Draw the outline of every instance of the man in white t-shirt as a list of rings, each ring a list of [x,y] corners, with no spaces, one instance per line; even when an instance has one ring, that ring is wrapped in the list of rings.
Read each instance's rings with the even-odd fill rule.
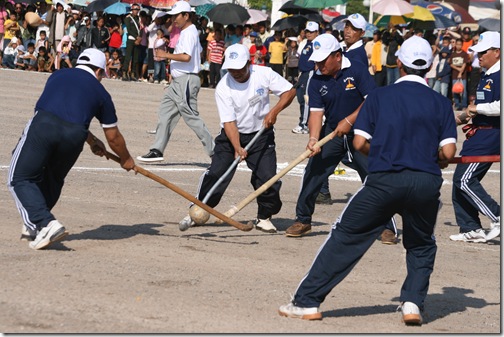
[[[166,89],[158,111],[159,120],[156,130],[156,140],[146,155],[137,157],[138,161],[147,162],[164,161],[163,154],[171,135],[181,116],[187,125],[194,131],[202,143],[208,156],[212,157],[214,145],[213,138],[197,110],[197,96],[201,86],[199,77],[201,48],[198,31],[192,21],[191,7],[188,2],[182,0],[175,3],[168,15],[172,15],[172,20],[177,27],[182,29],[173,53],[162,51],[156,48],[154,56],[168,58],[170,62],[172,81],[171,85]]]
[[[297,92],[288,81],[268,67],[251,65],[249,51],[243,44],[233,44],[225,50],[225,60],[222,68],[229,70],[216,87],[215,96],[220,119],[221,131],[215,140],[215,152],[210,166],[203,175],[197,196],[198,200],[203,200],[208,192],[231,165],[237,156],[246,161],[247,165],[252,171],[251,183],[256,190],[275,175],[277,166],[275,144],[275,137],[273,127],[280,112],[290,105]],[[255,224],[256,229],[275,234],[276,229],[270,220],[272,215],[276,214],[280,211],[282,204],[279,193],[282,182],[278,181],[257,198],[258,208],[257,217]],[[234,174],[233,170],[215,190],[206,203],[212,207],[217,206]],[[188,216],[179,223],[179,230],[185,230],[194,224]],[[269,90],[280,98],[277,104],[270,109]],[[265,130],[255,141],[248,151],[244,149],[264,125]]]

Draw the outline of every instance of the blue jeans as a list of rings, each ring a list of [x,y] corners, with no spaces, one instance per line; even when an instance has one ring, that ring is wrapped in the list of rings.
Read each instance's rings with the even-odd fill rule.
[[[161,81],[166,79],[166,61],[162,60],[164,61],[154,61],[154,80],[156,80]]]
[[[467,80],[465,79],[460,80],[462,81],[464,88],[463,92],[461,94],[457,94],[453,93],[454,102],[455,104],[455,108],[458,110],[462,110],[462,109],[467,107],[467,90],[466,86],[467,84]],[[452,87],[458,80],[457,78],[456,80],[452,80]]]
[[[387,66],[387,85],[390,85],[395,83],[399,78],[399,69],[398,67],[392,68],[388,68]]]
[[[434,84],[433,90],[437,92],[446,97],[447,97],[448,91],[448,83],[444,83],[438,80],[436,80],[436,82]]]

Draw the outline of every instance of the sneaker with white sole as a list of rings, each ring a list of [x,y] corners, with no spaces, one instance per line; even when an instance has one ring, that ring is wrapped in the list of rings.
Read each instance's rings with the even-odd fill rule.
[[[271,223],[270,218],[266,219],[256,219],[255,226],[256,229],[268,233],[276,233],[277,231],[276,227]]]
[[[33,231],[26,226],[24,224],[22,227],[20,240],[23,241],[27,241],[29,242],[34,241],[37,235],[38,231]]]
[[[190,215],[188,215],[182,219],[179,223],[179,230],[181,231],[185,231],[189,228],[194,226],[195,224],[195,222],[191,219]]]
[[[495,238],[500,235],[500,216],[498,222],[492,223],[491,222],[490,228],[491,228],[489,232],[486,235],[486,241],[491,240]]]
[[[164,161],[163,155],[159,150],[155,149],[150,149],[149,153],[145,154],[147,155],[139,156],[138,155],[137,160],[144,162],[153,162]]]
[[[486,235],[483,229],[478,229],[469,232],[456,234],[454,235],[450,235],[450,240],[455,241],[471,242],[478,243],[485,243],[487,239],[486,240]]]
[[[402,321],[407,325],[421,325],[423,322],[419,307],[414,303],[410,302],[404,302],[398,307],[398,311],[402,311]]]
[[[318,307],[314,307],[306,308],[296,306],[292,303],[288,303],[290,304],[280,306],[278,312],[281,316],[293,318],[298,318],[306,320],[322,320],[322,313],[320,312]]]
[[[57,220],[53,220],[45,227],[40,230],[37,235],[34,241],[29,243],[29,247],[36,250],[42,249],[48,246],[52,243],[59,241],[65,237],[69,233],[65,231],[65,227],[58,222]]]
[[[292,128],[292,133],[301,134],[308,134],[309,132],[307,127],[296,126],[293,130]]]

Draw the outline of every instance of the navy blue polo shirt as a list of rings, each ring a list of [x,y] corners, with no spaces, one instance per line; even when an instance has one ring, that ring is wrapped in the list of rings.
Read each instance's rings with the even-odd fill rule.
[[[394,84],[378,88],[369,94],[359,113],[354,126],[355,134],[363,136],[370,141],[370,149],[368,157],[368,169],[369,173],[384,172],[397,172],[407,169],[441,175],[441,171],[438,165],[438,147],[451,143],[456,143],[457,132],[452,107],[450,100],[428,87],[424,79],[414,75],[408,75],[403,77]]]
[[[315,62],[311,61],[308,60],[313,52],[313,48],[312,41],[307,41],[307,42],[299,56],[298,66],[298,70],[301,72],[308,72],[315,69]]]
[[[77,68],[69,68],[67,69],[61,69],[53,73],[48,79],[44,89],[35,107],[36,111],[43,111],[54,114],[63,120],[72,123],[82,125],[88,128],[91,121],[95,116],[102,124],[109,125],[113,125],[117,123],[117,118],[115,108],[110,95],[99,81],[91,74],[85,70]]]
[[[500,116],[489,116],[478,114],[472,120],[473,125],[485,127],[493,127],[493,129],[481,129],[476,132],[474,136],[464,142],[463,147],[460,154],[464,156],[469,155],[496,155],[500,154]],[[481,78],[476,93],[476,99],[475,104],[490,103],[496,101],[500,101],[500,70],[499,70],[490,74],[482,73]]]
[[[323,111],[329,126],[334,129],[340,121],[354,112],[364,100],[366,95],[376,88],[375,82],[371,76],[366,66],[356,61],[351,61],[343,55],[342,68],[335,77],[327,75],[321,75],[318,70],[311,78],[308,89],[309,101],[310,110],[318,110]]]
[[[360,45],[359,47],[345,51],[344,54],[346,57],[352,61],[357,61],[363,64],[367,67],[368,61],[367,55],[365,50],[364,45]]]

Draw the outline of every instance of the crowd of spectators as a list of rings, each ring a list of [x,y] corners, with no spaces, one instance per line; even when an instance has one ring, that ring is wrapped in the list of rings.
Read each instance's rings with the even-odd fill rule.
[[[51,72],[61,68],[73,67],[80,52],[87,48],[96,48],[107,53],[107,76],[112,79],[170,84],[169,61],[155,56],[156,49],[172,51],[177,41],[180,31],[165,12],[156,11],[133,4],[130,13],[122,15],[112,15],[101,12],[91,13],[58,3],[50,5],[43,1],[27,5],[0,0],[0,49],[1,67],[28,71]],[[415,35],[423,37],[431,44],[434,60],[431,70],[426,76],[426,80],[431,88],[452,99],[455,109],[459,111],[475,100],[476,86],[479,80],[480,72],[477,53],[468,52],[468,48],[478,42],[478,35],[469,28],[431,31],[390,25],[387,29],[375,31],[372,38],[362,38],[368,59],[369,70],[378,86],[390,85],[398,78],[395,52],[408,37]],[[269,21],[251,25],[222,25],[214,22],[211,27],[207,18],[203,16],[194,19],[200,35],[202,65],[200,75],[203,87],[214,88],[225,73],[221,68],[225,49],[235,43],[244,44],[250,51],[252,64],[270,67],[294,84],[297,80],[299,56],[306,42],[304,26],[274,33],[269,28]],[[335,31],[326,23],[320,22],[320,33],[332,34],[344,45],[342,32]],[[37,13],[42,21],[36,26],[31,26],[24,16],[29,12]]]

